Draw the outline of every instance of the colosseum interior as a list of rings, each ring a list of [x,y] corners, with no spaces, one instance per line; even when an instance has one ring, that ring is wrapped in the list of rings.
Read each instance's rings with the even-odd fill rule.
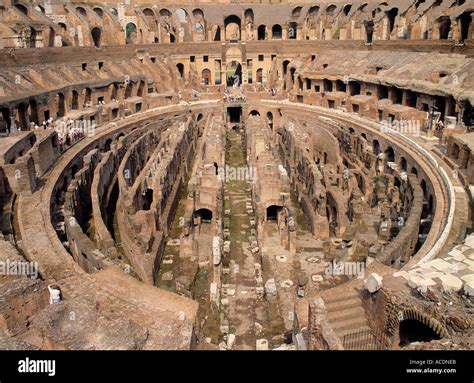
[[[473,223],[474,163],[474,0],[257,0],[253,1],[153,0],[0,0],[0,348],[12,350],[151,349],[210,350],[453,350],[473,348],[474,242]]]

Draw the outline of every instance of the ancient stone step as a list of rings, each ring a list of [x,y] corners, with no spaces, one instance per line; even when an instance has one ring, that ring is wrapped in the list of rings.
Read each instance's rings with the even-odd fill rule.
[[[361,302],[360,298],[356,297],[352,297],[352,298],[345,299],[331,302],[327,303],[326,301],[326,309],[328,313],[341,310],[345,310],[350,308],[361,307]]]
[[[346,308],[338,310],[333,310],[330,312],[328,312],[328,320],[332,322],[344,320],[359,317],[364,317],[365,316],[365,312],[362,306],[358,305],[358,306]]]
[[[337,291],[337,294],[333,294],[329,295],[330,294],[326,294],[322,297],[326,305],[330,303],[341,301],[352,298],[359,298],[359,295],[357,291],[353,289],[352,289],[342,292]]]
[[[340,321],[334,321],[331,325],[336,334],[340,337],[348,333],[360,330],[367,327],[367,322],[365,316],[360,316],[358,317]]]

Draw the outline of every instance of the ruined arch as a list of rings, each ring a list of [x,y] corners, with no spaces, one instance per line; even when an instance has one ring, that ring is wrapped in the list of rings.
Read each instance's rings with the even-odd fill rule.
[[[240,40],[241,36],[241,18],[235,15],[231,15],[227,17],[226,17],[224,21],[225,31],[225,39],[228,40]]]
[[[345,16],[348,16],[352,8],[352,4],[348,4],[343,7],[343,12]]]
[[[211,85],[211,73],[210,69],[206,68],[202,70],[201,74],[201,78],[202,84],[208,86],[206,85]]]
[[[380,154],[381,150],[379,141],[376,139],[374,139],[372,143],[372,145],[373,153],[377,155]]]
[[[136,42],[137,26],[133,23],[128,23],[126,26],[125,30],[126,36],[126,44],[132,44]]]
[[[213,25],[211,29],[212,31],[213,41],[221,41],[221,27],[218,25]]]
[[[402,156],[400,159],[400,167],[402,171],[407,171],[407,162],[406,158]]]
[[[184,64],[180,63],[176,64],[176,66],[178,70],[179,74],[182,79],[184,79]]]
[[[38,113],[37,103],[35,99],[31,99],[29,103],[29,109],[30,113],[29,114],[29,118],[30,122],[35,122],[33,123],[39,124]]]
[[[35,48],[36,46],[37,35],[37,31],[32,27],[30,29],[29,46],[31,48]]]
[[[227,66],[227,74],[226,72],[227,85],[230,86],[234,85],[238,80],[238,84],[242,84],[242,67],[241,63],[235,60],[232,60]]]
[[[337,8],[336,5],[332,4],[331,4],[327,6],[326,10],[326,14],[330,16],[333,16],[336,9]]]
[[[79,108],[79,93],[75,90],[72,91],[71,105],[71,109],[74,110],[80,109]]]
[[[19,11],[25,15],[28,15],[28,8],[22,4],[14,4],[15,8]]]
[[[57,109],[56,117],[61,118],[59,117],[64,117],[65,113],[65,97],[63,93],[59,93],[56,95],[55,102]]]
[[[93,10],[95,13],[99,18],[103,18],[103,16],[104,12],[102,8],[96,7],[94,8],[93,9]]]
[[[278,214],[283,210],[283,206],[277,205],[271,205],[266,208],[266,221],[278,221]]]
[[[390,146],[388,146],[384,153],[386,157],[386,162],[395,162],[395,153],[394,149]]]
[[[472,33],[471,28],[472,30],[472,11],[466,11],[461,14],[458,18],[458,22],[460,23],[460,28],[461,32],[460,41],[462,44],[466,40],[470,39],[470,37]]]
[[[150,18],[154,18],[155,16],[155,15],[154,11],[150,8],[145,8],[143,9],[143,13],[146,17]]]
[[[416,309],[407,309],[403,311],[402,320],[398,321],[399,325],[398,330],[399,347],[403,347],[413,342],[428,342],[434,340],[439,340],[447,335],[447,331],[438,320]]]
[[[282,29],[281,25],[277,24],[274,24],[272,28],[272,39],[282,39]]]
[[[48,47],[54,47],[55,45],[55,39],[56,35],[55,31],[51,26],[49,29],[49,36]]]
[[[9,133],[11,129],[11,113],[10,109],[5,107],[1,107],[0,110],[0,131],[4,131]]]
[[[102,33],[100,28],[96,27],[91,30],[91,34],[93,41],[94,46],[98,48],[101,46],[101,35]]]
[[[87,10],[86,12],[85,8],[81,7],[76,7],[76,11],[82,16],[87,17]]]
[[[451,20],[449,16],[443,16],[438,19],[439,37],[439,39],[444,40],[448,39],[451,29]]]
[[[301,15],[301,11],[302,13],[303,8],[302,6],[299,6],[295,7],[292,11],[292,17],[295,18],[299,18]]]
[[[213,216],[213,214],[211,210],[204,208],[200,208],[202,209],[199,209],[194,212],[194,217],[200,217],[202,223],[211,223]]]
[[[263,83],[263,68],[259,68],[258,70],[257,68],[256,75],[256,82],[259,83]]]
[[[389,30],[388,29],[389,35],[393,32],[395,25],[396,18],[398,15],[398,8],[393,8],[386,12],[386,17],[388,18],[389,24],[388,26]],[[387,37],[390,38],[389,36]]]

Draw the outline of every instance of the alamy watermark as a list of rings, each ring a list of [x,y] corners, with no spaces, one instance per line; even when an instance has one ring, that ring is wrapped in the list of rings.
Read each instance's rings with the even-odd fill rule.
[[[217,172],[219,179],[225,182],[234,181],[255,181],[257,176],[256,169],[252,167],[247,166],[235,167],[226,165],[225,167],[220,167]]]
[[[38,263],[36,262],[16,261],[7,259],[6,261],[0,261],[0,275],[9,276],[27,276],[33,279],[38,279]]]
[[[411,135],[416,137],[420,136],[422,126],[420,120],[401,120],[390,119],[381,121],[382,126],[381,131],[383,133],[393,134],[394,133],[398,133],[406,135]]]
[[[325,266],[325,274],[329,276],[340,276],[342,275],[354,277],[355,276],[360,279],[364,277],[365,271],[365,262],[350,262],[338,261],[334,260],[331,262],[327,262]]]

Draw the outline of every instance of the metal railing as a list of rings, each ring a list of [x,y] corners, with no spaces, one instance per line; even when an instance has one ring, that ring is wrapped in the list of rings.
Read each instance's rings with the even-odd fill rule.
[[[378,331],[376,332],[369,328],[365,328],[363,329],[354,331],[343,336],[343,346],[345,350],[384,350],[388,349],[386,340],[386,336],[381,332]]]

